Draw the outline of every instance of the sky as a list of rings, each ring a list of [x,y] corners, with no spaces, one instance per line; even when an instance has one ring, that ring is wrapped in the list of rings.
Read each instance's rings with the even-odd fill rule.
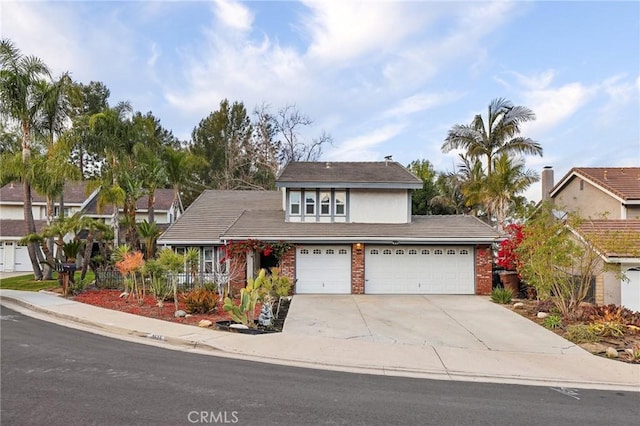
[[[41,57],[57,76],[68,70],[78,82],[102,81],[111,90],[110,105],[129,100],[135,111],[151,112],[181,140],[189,141],[192,130],[225,100],[242,102],[249,112],[264,104],[274,111],[291,104],[314,121],[301,136],[308,141],[326,132],[334,143],[323,150],[322,161],[382,161],[387,154],[406,166],[413,160],[428,159],[440,173],[456,170],[458,152],[444,153],[440,150],[449,129],[456,124],[469,124],[476,113],[485,115],[490,101],[501,97],[534,110],[536,120],[523,126],[522,135],[538,141],[544,149],[544,157],[525,157],[527,167],[539,173],[544,166],[553,166],[556,182],[573,167],[607,167],[640,166],[640,2],[636,1],[383,1],[326,0],[322,1],[49,1],[0,1],[0,37],[11,39],[24,54]],[[540,200],[539,183],[524,194],[532,201]]]

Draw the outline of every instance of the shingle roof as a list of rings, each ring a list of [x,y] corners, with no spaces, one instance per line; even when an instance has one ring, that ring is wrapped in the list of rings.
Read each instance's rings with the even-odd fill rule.
[[[386,162],[291,162],[287,164],[276,180],[276,187],[310,187],[323,188],[327,187],[344,188],[395,188],[418,189],[422,188],[423,184],[422,180],[418,178],[397,162],[390,161]]]
[[[608,257],[635,257],[640,258],[640,220],[587,220],[578,227],[577,232],[586,239],[590,241],[603,254]]]
[[[63,195],[65,204],[82,204],[87,198],[89,194],[86,193],[86,182],[66,182]],[[0,188],[0,201],[4,202],[19,203],[23,203],[23,187],[22,183],[16,182],[12,182]],[[35,203],[45,203],[47,198],[37,193],[35,189],[32,186],[32,201]]]
[[[203,192],[183,214],[158,240],[159,244],[197,243],[208,244],[218,243],[224,240],[262,239],[271,241],[284,240],[295,242],[310,241],[357,241],[446,243],[491,243],[499,237],[498,232],[477,218],[470,216],[413,216],[410,224],[337,223],[299,223],[285,222],[285,214],[282,208],[282,194],[278,191],[236,191],[208,190]]]
[[[0,222],[0,237],[7,238],[21,238],[26,235],[25,230],[25,221],[20,219],[2,219]],[[35,220],[36,232],[40,232],[45,225],[47,220]]]
[[[578,176],[593,183],[610,192],[625,201],[636,200],[640,200],[640,167],[600,167],[596,168],[580,167],[575,167],[570,170],[558,183],[551,191],[552,195],[571,180],[574,176]]]
[[[282,208],[282,194],[278,191],[244,191],[206,190],[190,205],[182,215],[158,240],[159,244],[174,242],[196,242],[211,243],[219,241],[221,236],[246,209],[259,209],[274,210]]]
[[[401,224],[347,223],[297,223],[285,222],[284,211],[245,211],[240,217],[224,234],[225,239],[249,239],[284,240],[296,242],[309,241],[379,241],[390,242],[394,241],[403,242],[461,242],[469,243],[492,242],[499,237],[498,232],[475,217],[458,215],[454,216],[413,216],[411,223]]]
[[[167,211],[170,209],[173,202],[174,193],[172,189],[156,189],[155,194],[155,201],[154,205],[155,211]],[[99,212],[98,205],[98,197],[93,198],[84,209],[85,214],[94,215],[110,215],[113,209],[111,204],[104,204]],[[146,211],[148,207],[148,196],[145,195],[136,201],[136,209],[139,211]]]

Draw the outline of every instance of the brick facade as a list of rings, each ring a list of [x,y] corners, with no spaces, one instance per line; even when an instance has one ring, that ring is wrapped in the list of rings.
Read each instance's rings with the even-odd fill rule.
[[[477,245],[475,252],[475,289],[477,295],[486,295],[491,294],[492,288],[492,274],[493,254],[491,245]],[[353,243],[352,246],[351,269],[351,294],[365,294],[365,255],[364,244]],[[293,287],[295,293],[296,271],[296,248],[292,247],[281,257],[279,266],[281,275],[289,277],[294,284]],[[238,292],[246,283],[246,257],[243,255],[232,261],[232,268],[238,268],[231,285],[233,294]]]
[[[296,276],[295,273],[296,251],[296,247],[291,247],[288,251],[284,253],[280,259],[279,264],[280,275],[288,277],[291,281],[292,285],[292,293],[295,289]]]
[[[352,245],[351,274],[351,294],[364,294],[365,288],[364,289],[365,277],[365,257],[364,244],[358,243]]]
[[[476,258],[475,261],[476,281],[475,286],[477,295],[487,295],[492,293],[493,253],[491,245],[477,245],[475,253]]]

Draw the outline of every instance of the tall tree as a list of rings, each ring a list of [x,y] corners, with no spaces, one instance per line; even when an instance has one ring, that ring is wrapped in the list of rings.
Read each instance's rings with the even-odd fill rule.
[[[475,116],[470,125],[455,124],[449,131],[442,148],[443,152],[449,152],[454,149],[463,149],[468,159],[483,159],[487,176],[491,176],[494,158],[504,153],[510,155],[526,154],[542,156],[543,150],[540,144],[527,137],[520,136],[521,124],[535,120],[535,114],[529,108],[522,106],[515,106],[509,101],[502,98],[498,98],[491,101],[489,105],[486,120],[479,114]]]
[[[289,104],[278,110],[275,115],[270,116],[270,121],[276,138],[279,151],[278,159],[281,167],[292,161],[315,161],[319,159],[326,144],[333,144],[333,139],[329,134],[322,132],[320,136],[309,141],[305,141],[301,133],[304,128],[313,124],[313,121],[307,116],[299,112],[296,106]]]
[[[423,188],[412,192],[412,214],[419,215],[434,214],[430,203],[431,199],[438,194],[435,184],[436,173],[431,163],[425,159],[420,160],[413,160],[406,168],[423,181]]]
[[[173,204],[178,206],[183,211],[182,200],[185,193],[184,201],[187,207],[204,188],[198,185],[195,171],[204,167],[208,164],[204,158],[195,155],[185,148],[183,149],[175,149],[167,147],[163,150],[162,160],[168,183],[173,190]]]
[[[90,129],[89,121],[92,116],[109,108],[108,99],[110,95],[109,89],[101,82],[92,81],[88,84],[73,83],[70,92],[72,130],[65,135],[72,148],[72,160],[81,170],[85,178],[95,177],[99,173],[103,157],[100,148],[99,140],[95,138]]]
[[[493,174],[487,178],[484,193],[486,200],[485,204],[488,209],[488,213],[495,218],[497,227],[500,231],[504,231],[505,223],[508,213],[512,210],[516,210],[516,203],[523,201],[517,196],[527,190],[531,185],[539,180],[539,176],[532,170],[525,168],[524,160],[520,159],[512,159],[505,152],[494,159]]]
[[[119,182],[119,178],[123,172],[128,172],[134,168],[135,160],[133,155],[132,126],[130,118],[131,108],[130,103],[122,102],[112,108],[109,108],[92,116],[88,122],[93,135],[100,144],[101,152],[105,159],[105,163],[100,176],[90,187],[100,187],[99,198],[99,206],[109,203],[112,207],[112,226],[114,230],[114,244],[119,245],[119,208],[125,204],[126,194]]]
[[[23,55],[13,42],[4,38],[0,43],[0,111],[2,115],[18,122],[20,126],[21,134],[22,161],[27,169],[31,160],[32,142],[32,133],[37,125],[37,121],[43,110],[47,92],[43,88],[43,84],[50,80],[50,73],[48,68],[42,60],[36,57]],[[23,197],[25,228],[25,235],[35,234],[36,230],[32,209],[31,179],[26,175],[23,181],[24,196]],[[39,246],[34,241],[28,244],[28,251],[36,280],[43,278],[38,256]]]
[[[249,154],[252,150],[251,146],[252,128],[246,109],[242,103],[234,102],[231,106],[226,99],[220,102],[220,108],[201,121],[192,133],[192,145],[191,150],[194,154],[206,159],[209,165],[201,169],[199,175],[199,182],[206,187],[224,189],[254,188],[256,186],[250,178],[252,160]]]

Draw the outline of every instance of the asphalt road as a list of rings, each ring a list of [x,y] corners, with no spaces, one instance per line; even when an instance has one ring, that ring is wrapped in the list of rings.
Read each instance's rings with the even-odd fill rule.
[[[1,354],[1,425],[183,425],[194,424],[317,425],[483,425],[636,425],[640,419],[640,393],[603,391],[443,381],[364,375],[270,365],[172,350],[118,340],[34,319],[2,307],[0,311]]]

